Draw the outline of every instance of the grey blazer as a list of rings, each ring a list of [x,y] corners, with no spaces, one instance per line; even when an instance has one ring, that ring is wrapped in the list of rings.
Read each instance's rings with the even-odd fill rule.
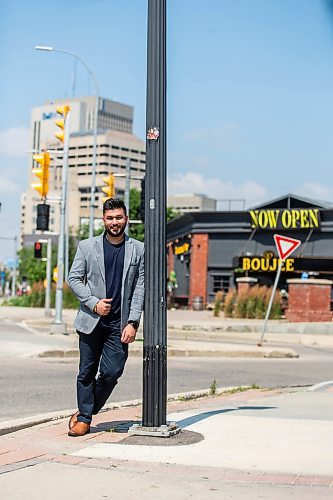
[[[96,326],[101,316],[93,312],[94,307],[100,299],[106,298],[106,288],[103,243],[104,233],[99,236],[80,241],[78,245],[76,254],[68,278],[69,286],[80,302],[80,307],[73,325],[77,330],[87,334],[91,333]],[[129,320],[140,322],[144,299],[144,244],[125,235],[125,252],[121,294],[121,328],[123,329]]]

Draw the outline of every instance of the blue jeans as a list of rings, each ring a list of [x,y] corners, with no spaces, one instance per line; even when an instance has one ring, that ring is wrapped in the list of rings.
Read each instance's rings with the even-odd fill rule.
[[[77,394],[79,414],[78,421],[89,423],[91,422],[93,414],[97,414],[104,405],[115,387],[120,376],[122,375],[128,355],[128,344],[121,343],[121,332],[120,321],[105,324],[100,321],[91,334],[86,334],[81,332],[77,332],[79,336],[79,344],[80,356],[79,373],[77,379]]]

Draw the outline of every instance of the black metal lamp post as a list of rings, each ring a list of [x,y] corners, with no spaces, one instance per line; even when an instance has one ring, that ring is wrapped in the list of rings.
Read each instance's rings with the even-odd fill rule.
[[[131,433],[164,436],[169,436],[178,432],[178,428],[174,425],[167,425],[166,418],[167,383],[167,335],[166,258],[166,0],[148,0],[147,99],[146,121],[147,125],[145,192],[145,290],[143,384],[143,417],[142,426],[135,425],[130,429]]]

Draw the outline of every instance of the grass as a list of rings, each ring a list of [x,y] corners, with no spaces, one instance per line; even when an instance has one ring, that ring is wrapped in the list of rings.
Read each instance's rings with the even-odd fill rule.
[[[218,387],[217,384],[216,380],[214,377],[212,384],[211,384],[209,393],[211,396],[215,396],[216,395],[217,387]]]

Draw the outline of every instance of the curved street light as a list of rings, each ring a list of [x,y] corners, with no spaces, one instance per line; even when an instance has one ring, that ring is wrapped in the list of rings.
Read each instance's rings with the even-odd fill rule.
[[[96,179],[96,169],[97,147],[97,131],[98,119],[99,97],[99,88],[95,77],[91,69],[84,59],[72,52],[62,49],[46,46],[42,46],[38,45],[34,48],[38,50],[63,53],[71,56],[77,60],[84,65],[88,72],[93,82],[95,89],[95,109],[94,116],[93,139],[93,150],[92,173],[90,202],[89,234],[89,238],[93,236],[94,228],[94,209],[95,201]]]

